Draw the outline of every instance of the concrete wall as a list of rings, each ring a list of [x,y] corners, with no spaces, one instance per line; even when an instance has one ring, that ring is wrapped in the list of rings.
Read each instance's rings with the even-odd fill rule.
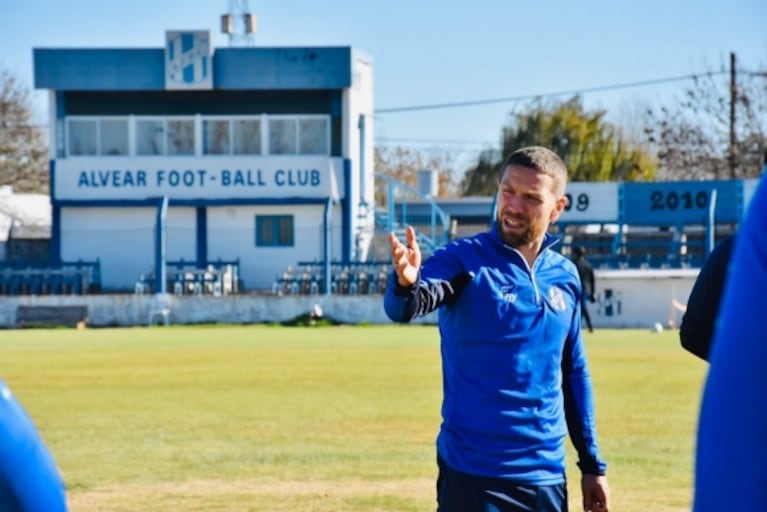
[[[699,269],[637,270],[595,270],[597,302],[588,305],[595,328],[649,328],[656,322],[661,323],[665,328],[672,324],[678,328],[684,312],[678,306],[686,304]]]
[[[89,326],[131,326],[148,324],[152,312],[168,309],[171,324],[218,323],[262,323],[287,321],[307,313],[317,304],[321,306],[326,317],[345,323],[390,323],[383,310],[381,295],[361,296],[302,296],[236,295],[220,297],[206,296],[159,296],[125,294],[121,295],[53,296],[33,296],[7,297],[0,301],[0,327],[11,328],[16,327],[16,313],[18,305],[87,305],[89,314]],[[670,321],[678,326],[683,312],[673,306],[675,300],[685,305],[697,273],[695,269],[671,270],[631,270],[597,271],[597,302],[589,305],[596,328],[650,328],[656,321],[667,327]],[[417,322],[436,324],[437,314],[433,313]]]

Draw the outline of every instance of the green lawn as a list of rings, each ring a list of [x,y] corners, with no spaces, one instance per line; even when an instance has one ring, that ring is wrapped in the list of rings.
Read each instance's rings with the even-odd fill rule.
[[[245,326],[3,331],[0,335],[0,373],[38,425],[63,473],[72,511],[341,511],[434,511],[434,440],[439,422],[440,381],[438,335],[435,326],[390,326],[306,328]],[[640,331],[606,330],[586,335],[597,400],[597,415],[603,453],[608,462],[615,510],[622,512],[690,510],[694,436],[705,364],[680,348],[676,332],[657,334]],[[572,510],[579,510],[580,491],[571,451],[570,487]]]

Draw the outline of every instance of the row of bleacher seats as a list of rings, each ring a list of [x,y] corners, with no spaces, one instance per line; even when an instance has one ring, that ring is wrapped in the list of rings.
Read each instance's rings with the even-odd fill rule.
[[[331,262],[330,271],[331,276],[329,293],[333,294],[346,295],[367,295],[384,293],[391,268],[389,262]],[[287,266],[285,271],[275,279],[272,288],[272,293],[276,295],[316,295],[326,293],[325,278],[325,268],[322,262],[298,262],[296,269],[291,265]]]
[[[92,262],[78,261],[76,262],[64,262],[60,265],[53,267],[26,267],[16,264],[0,263],[0,295],[79,295],[101,292],[100,267],[100,261]]]
[[[707,254],[706,241],[706,234],[702,232],[675,233],[671,231],[653,230],[645,232],[629,233],[617,236],[609,233],[591,234],[581,233],[565,238],[564,251],[571,255],[573,247],[582,246],[587,250],[587,257],[595,266],[603,268],[697,268],[701,266]],[[720,241],[733,231],[723,231],[715,235],[715,242]]]
[[[700,268],[708,253],[707,232],[705,225],[678,225],[655,226],[649,225],[585,224],[579,223],[567,224],[560,222],[551,226],[551,232],[562,239],[561,243],[554,246],[554,249],[570,256],[574,247],[581,246],[586,247],[588,259],[597,267],[614,269],[631,268]],[[490,229],[490,222],[482,222],[474,218],[462,217],[455,221],[455,238],[459,239]],[[720,223],[715,226],[715,244],[734,232],[736,228],[735,224]]]
[[[239,260],[230,261],[218,260],[207,262],[200,266],[195,262],[190,262],[182,260],[166,262],[166,291],[178,295],[209,295],[218,296],[234,294],[238,293],[241,288],[239,273]],[[152,294],[156,292],[156,280],[153,273],[141,274],[133,289],[136,294]]]

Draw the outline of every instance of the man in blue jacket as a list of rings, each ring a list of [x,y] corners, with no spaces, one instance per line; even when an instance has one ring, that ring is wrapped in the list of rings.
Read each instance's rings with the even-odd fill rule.
[[[575,264],[550,248],[558,241],[547,233],[549,225],[559,218],[565,207],[566,166],[556,154],[542,147],[527,147],[514,152],[505,162],[499,184],[496,219],[492,230],[442,246],[423,264],[413,228],[407,228],[405,245],[390,233],[393,272],[384,299],[385,312],[393,321],[406,322],[439,308],[443,382],[442,422],[437,441],[437,490],[438,512],[566,512],[565,442],[568,432],[578,452],[584,511],[609,511],[609,488],[605,474],[606,466],[598,451],[591,383],[580,328],[580,302],[584,299]]]
[[[750,201],[746,215],[736,235],[709,357],[710,364],[700,409],[695,464],[695,493],[693,510],[697,512],[742,511],[767,511],[767,421],[765,391],[767,384],[765,365],[767,358],[767,334],[765,330],[765,291],[767,287],[767,173]]]

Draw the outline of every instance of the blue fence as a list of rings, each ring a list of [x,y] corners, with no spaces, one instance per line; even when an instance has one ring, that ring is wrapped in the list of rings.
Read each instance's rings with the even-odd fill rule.
[[[92,262],[86,261],[64,262],[54,267],[26,266],[16,263],[0,262],[0,295],[78,295],[101,292],[100,261]]]

